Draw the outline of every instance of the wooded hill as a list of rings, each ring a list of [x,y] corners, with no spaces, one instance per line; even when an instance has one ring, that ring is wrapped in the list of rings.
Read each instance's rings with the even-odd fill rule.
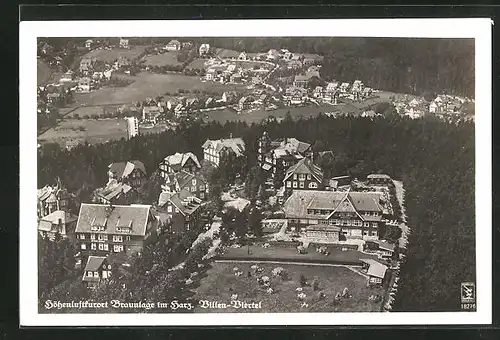
[[[149,173],[153,172],[164,157],[175,152],[192,151],[202,158],[201,144],[208,138],[214,139],[229,136],[241,136],[246,142],[250,169],[256,160],[257,139],[266,129],[273,138],[288,136],[312,143],[315,151],[332,150],[335,158],[323,164],[326,176],[350,174],[360,179],[372,172],[383,172],[404,182],[406,206],[409,224],[412,230],[407,251],[407,263],[402,266],[399,289],[395,304],[395,310],[414,311],[445,311],[460,310],[460,282],[475,281],[475,216],[474,123],[463,123],[453,125],[431,118],[413,120],[395,117],[389,119],[345,118],[334,119],[320,116],[312,119],[294,121],[289,117],[279,124],[275,122],[263,125],[230,122],[223,125],[214,122],[207,125],[196,123],[191,126],[182,126],[176,131],[166,131],[161,134],[142,136],[129,140],[121,140],[102,145],[81,145],[69,151],[61,150],[57,145],[45,145],[38,157],[38,185],[52,184],[58,175],[69,190],[80,191],[82,187],[93,188],[104,185],[107,179],[107,167],[111,162],[138,159],[144,162]]]

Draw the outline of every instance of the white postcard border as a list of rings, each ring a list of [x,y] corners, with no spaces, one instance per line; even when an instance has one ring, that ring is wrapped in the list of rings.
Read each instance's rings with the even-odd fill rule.
[[[132,37],[181,36],[197,37],[202,36],[305,36],[415,37],[430,38],[475,38],[476,58],[476,145],[476,227],[477,311],[440,313],[421,312],[359,313],[263,313],[111,314],[38,314],[36,234],[34,230],[36,223],[36,210],[20,210],[20,275],[20,326],[141,326],[252,325],[388,325],[475,324],[490,324],[492,319],[492,228],[491,89],[491,19],[469,19],[326,19],[292,20],[189,20],[149,21],[70,21],[20,22],[20,197],[21,207],[34,207],[36,203],[37,176],[36,105],[36,37],[111,37],[128,36]]]

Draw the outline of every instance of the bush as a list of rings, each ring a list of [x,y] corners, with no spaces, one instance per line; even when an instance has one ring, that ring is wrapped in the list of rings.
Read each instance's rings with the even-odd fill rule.
[[[312,287],[314,291],[318,291],[319,289],[319,282],[315,279],[313,282]]]
[[[83,115],[83,118],[86,119],[90,119],[90,116],[88,115]]]
[[[77,114],[75,114],[73,115],[74,119],[75,119],[79,120],[80,118],[81,117]]]

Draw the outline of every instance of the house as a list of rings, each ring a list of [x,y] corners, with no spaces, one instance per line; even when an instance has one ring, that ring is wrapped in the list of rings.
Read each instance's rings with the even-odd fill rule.
[[[181,43],[177,40],[172,40],[166,45],[165,49],[168,51],[179,51],[181,48]]]
[[[58,234],[63,238],[68,237],[73,239],[74,232],[76,225],[77,217],[67,211],[57,210],[41,218],[38,223],[38,230],[39,234],[43,237],[47,237],[51,240],[55,240],[55,235]]]
[[[160,220],[169,221],[171,224],[171,230],[176,233],[182,233],[194,228],[200,217],[200,212],[201,200],[186,190],[183,189],[176,193],[162,192],[159,197],[158,206],[161,213],[160,216]]]
[[[367,176],[367,180],[368,184],[375,185],[385,185],[393,183],[391,177],[385,174],[371,174]]]
[[[91,71],[92,68],[95,61],[93,59],[87,58],[83,58],[80,62],[79,67],[79,71],[82,73],[86,74]]]
[[[344,82],[340,85],[339,89],[341,93],[347,93],[348,90],[350,86],[350,84],[346,82]]]
[[[274,49],[270,49],[267,53],[266,59],[272,61],[277,60],[279,57],[279,53],[278,51]]]
[[[432,101],[429,106],[429,112],[432,113],[436,113],[438,111],[439,105],[434,101]]]
[[[241,111],[245,109],[248,109],[250,105],[250,102],[249,97],[245,96],[241,98],[240,99],[238,102],[238,110]]]
[[[307,88],[309,84],[309,82],[311,78],[309,75],[296,75],[294,79],[293,86],[296,87],[303,88]]]
[[[111,264],[108,264],[107,257],[103,256],[89,256],[87,262],[85,266],[83,275],[82,280],[86,285],[89,288],[93,289],[97,287],[102,280],[107,280],[111,275]]]
[[[229,103],[233,101],[235,99],[236,95],[232,92],[224,92],[221,97],[220,101],[225,103]]]
[[[288,137],[271,140],[266,130],[258,141],[258,153],[257,160],[258,164],[262,169],[271,173],[272,178],[282,178],[285,174],[286,169],[297,163],[302,159],[310,155],[311,149],[311,144],[300,141],[294,138],[288,138]]]
[[[323,190],[323,182],[324,178],[322,169],[313,163],[311,159],[308,157],[300,160],[295,164],[288,168],[283,179],[283,183],[286,188],[286,190],[290,192],[295,189],[304,190]]]
[[[215,79],[215,75],[217,74],[216,70],[212,68],[211,68],[209,69],[208,69],[205,75],[205,80],[210,81],[214,80]]]
[[[104,72],[95,72],[92,74],[92,78],[95,80],[99,80],[104,78]]]
[[[372,95],[373,91],[373,89],[369,87],[365,87],[362,92],[363,92],[363,96],[366,97],[370,97]]]
[[[379,254],[384,259],[389,260],[393,258],[395,251],[395,245],[390,243],[379,240],[367,240],[365,243],[364,249],[369,251],[373,251]]]
[[[222,157],[228,155],[232,155],[235,157],[240,157],[244,156],[245,149],[245,145],[244,141],[240,138],[234,138],[230,137],[229,139],[225,139],[213,140],[208,139],[202,146],[204,153],[204,160],[212,163],[218,166]]]
[[[41,218],[59,210],[63,210],[64,211],[68,209],[68,206],[72,198],[70,194],[67,189],[63,187],[60,180],[58,178],[56,186],[51,186],[47,185],[42,188],[37,190],[37,212],[38,218]]]
[[[230,77],[230,82],[233,83],[238,83],[242,81],[242,74],[240,73],[233,73]]]
[[[282,59],[286,61],[290,61],[292,59],[293,55],[292,53],[287,50],[282,49],[281,51]]]
[[[96,189],[93,194],[94,196],[93,200],[95,203],[108,204],[119,204],[120,200],[124,200],[128,195],[130,195],[133,188],[127,184],[120,182],[119,183],[116,179],[112,179],[107,183],[105,187]]]
[[[292,194],[286,201],[283,208],[289,226],[295,230],[300,231],[310,225],[317,225],[334,226],[341,228],[340,235],[342,239],[378,239],[379,229],[385,223],[382,217],[383,209],[382,193],[378,192],[349,192],[327,191],[303,190],[293,190]]]
[[[196,98],[190,98],[186,100],[186,107],[189,108],[194,108],[194,106],[198,103],[198,99]]]
[[[78,82],[77,88],[78,92],[88,93],[91,89],[91,79],[88,77],[81,77]]]
[[[183,171],[194,173],[200,170],[201,166],[196,156],[190,152],[185,153],[177,153],[168,156],[164,158],[159,167],[160,171],[160,175],[165,178],[172,173],[177,173]]]
[[[117,68],[121,68],[126,67],[130,65],[130,63],[127,57],[123,56],[121,56],[117,59],[116,66],[117,64]]]
[[[92,48],[93,40],[91,39],[89,39],[85,41],[85,46],[87,49],[91,49]]]
[[[131,160],[133,161],[111,163],[108,167],[108,175],[110,180],[115,179],[120,182],[128,184],[134,188],[138,188],[147,181],[147,174],[143,163],[137,160]]]
[[[318,86],[314,89],[313,93],[313,97],[318,98],[323,98],[325,91],[323,87],[322,86]]]
[[[339,84],[339,83],[335,81],[333,82],[329,82],[326,87],[326,91],[329,92],[334,92],[337,88]]]
[[[236,65],[234,64],[229,64],[227,67],[226,71],[230,73],[231,73],[235,72],[236,68]]]
[[[125,48],[128,49],[129,47],[129,39],[126,39],[120,38],[119,45],[121,48]]]
[[[156,105],[152,105],[150,106],[144,106],[142,110],[142,121],[145,122],[153,124],[157,124],[159,117],[163,112],[163,108]]]
[[[365,271],[368,276],[368,283],[371,285],[382,285],[385,280],[387,271],[387,266],[384,265],[372,259],[360,259],[363,264],[363,271]]]
[[[204,105],[206,108],[210,106],[210,105],[214,103],[214,99],[212,97],[208,97],[204,104]]]
[[[203,200],[207,199],[208,195],[208,184],[206,180],[198,172],[197,174],[183,171],[176,173],[171,173],[166,176],[165,179],[164,191],[173,193],[178,192],[182,190],[186,190],[199,199]]]
[[[350,185],[351,181],[351,176],[347,175],[343,176],[340,176],[332,177],[331,180],[336,181],[338,186],[340,187],[342,186],[346,186]]]
[[[262,77],[258,75],[257,76],[253,76],[251,81],[253,85],[261,84],[263,81]]]
[[[242,52],[239,54],[237,59],[240,60],[247,60],[248,58],[246,52],[242,51],[244,52]]]
[[[180,103],[174,108],[174,112],[177,114],[178,114],[185,109],[184,108],[184,107],[182,103]]]
[[[182,48],[185,49],[192,49],[194,45],[192,45],[194,44],[190,41],[186,42],[183,42],[182,44]]]
[[[201,57],[205,56],[209,53],[210,49],[210,45],[208,44],[201,44],[200,48],[199,49],[199,56]]]
[[[73,81],[74,77],[74,72],[71,70],[69,70],[63,74],[60,79],[59,82],[63,83],[64,82],[69,82]]]
[[[53,93],[49,93],[46,95],[47,103],[51,104],[56,102],[61,98],[61,94],[57,92],[51,92]]]
[[[290,69],[298,69],[302,68],[303,65],[301,61],[297,60],[290,60],[287,64],[287,68]]]
[[[145,246],[155,241],[157,235],[158,219],[152,214],[150,205],[117,205],[95,204],[82,203],[80,209],[75,232],[76,237],[77,247],[84,255],[104,255],[112,253],[124,253],[128,254],[139,251]]]
[[[364,85],[362,81],[360,80],[355,80],[353,83],[351,90],[351,92],[362,92],[364,89]]]

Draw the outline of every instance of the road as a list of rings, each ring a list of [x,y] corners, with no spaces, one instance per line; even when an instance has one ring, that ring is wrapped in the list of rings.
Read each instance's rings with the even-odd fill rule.
[[[408,237],[410,232],[410,228],[407,225],[407,217],[405,212],[404,199],[404,193],[403,182],[399,181],[394,180],[394,181],[396,192],[397,199],[400,205],[403,221],[400,225],[400,227],[402,231],[402,235],[400,239],[399,240],[399,244],[400,248],[402,248],[406,249],[406,248],[408,241]]]

